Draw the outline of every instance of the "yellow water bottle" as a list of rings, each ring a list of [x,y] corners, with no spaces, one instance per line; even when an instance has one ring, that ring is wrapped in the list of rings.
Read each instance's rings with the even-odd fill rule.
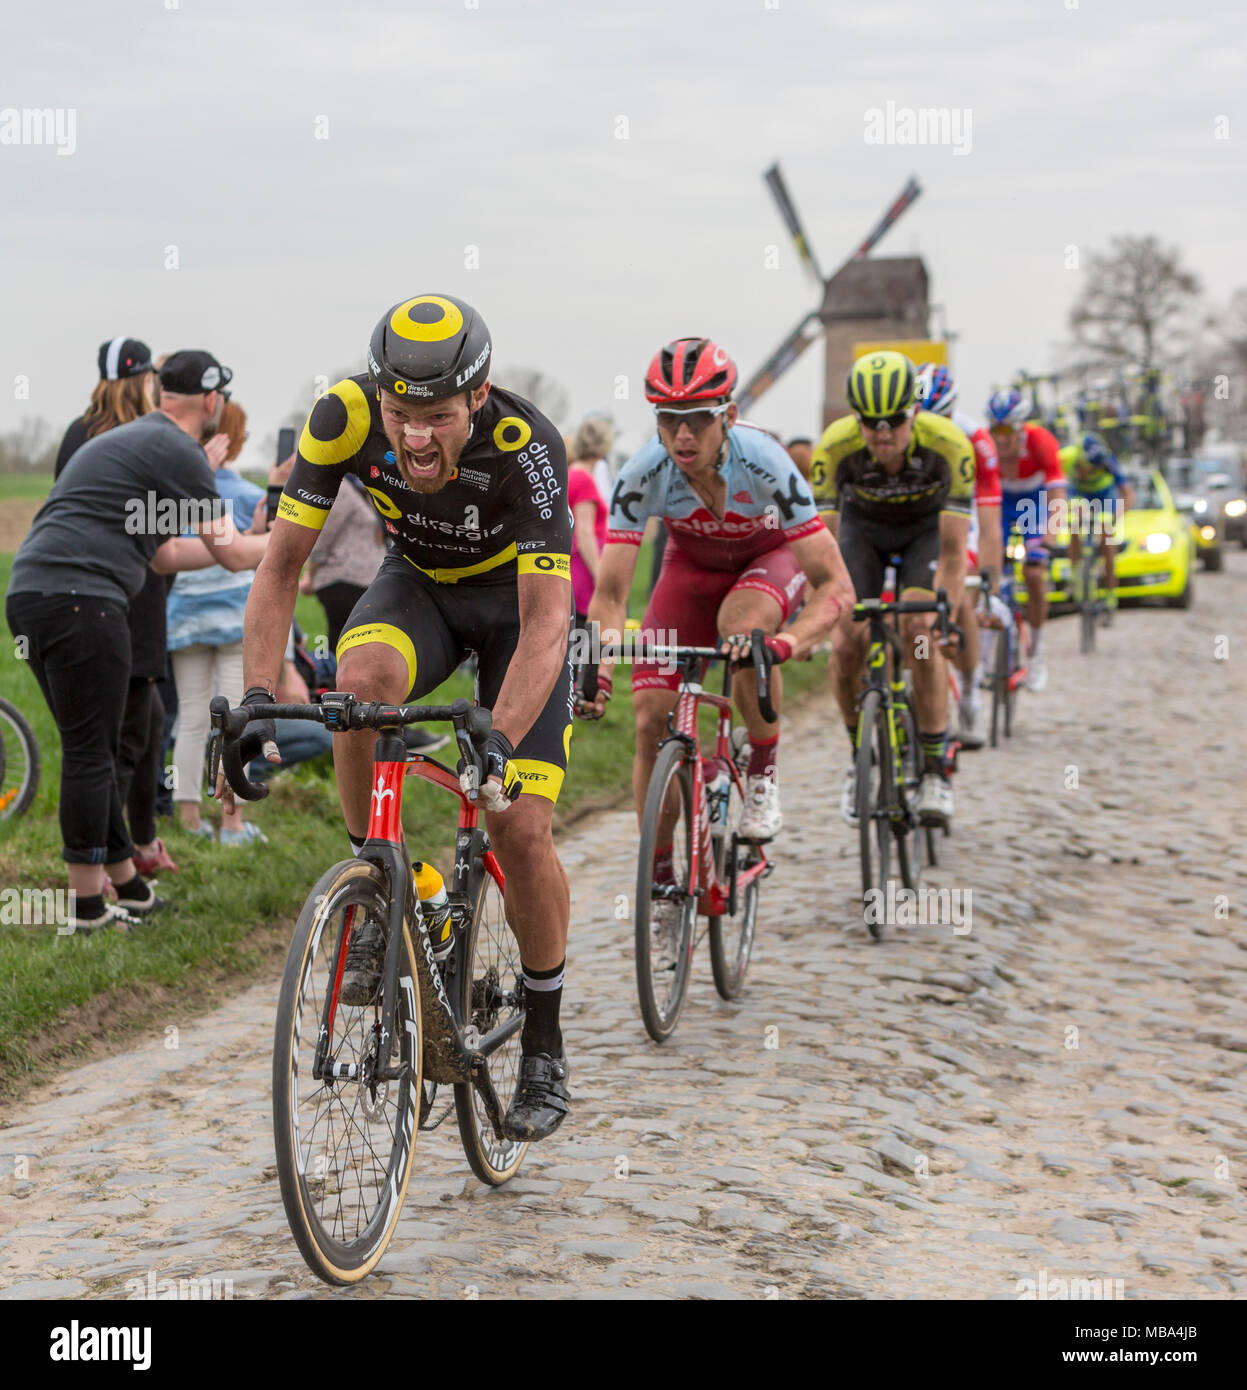
[[[436,867],[416,860],[412,867],[416,889],[420,900],[425,927],[431,941],[435,958],[440,962],[448,956],[453,945],[452,915],[443,878]]]

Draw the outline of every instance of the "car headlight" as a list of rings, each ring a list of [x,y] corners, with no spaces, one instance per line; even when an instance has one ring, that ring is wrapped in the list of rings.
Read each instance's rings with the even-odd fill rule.
[[[1208,510],[1208,504],[1206,499],[1201,498],[1194,501],[1193,511],[1197,514],[1202,514]]]
[[[1150,555],[1162,554],[1168,551],[1172,546],[1172,537],[1166,533],[1149,533],[1144,540],[1145,548]]]
[[[1236,498],[1227,502],[1224,509],[1227,517],[1238,517],[1247,513],[1247,500],[1240,498]]]
[[[1206,525],[1200,528],[1200,534],[1203,539],[1207,540],[1211,540],[1215,539],[1216,533],[1216,528],[1210,525]]]

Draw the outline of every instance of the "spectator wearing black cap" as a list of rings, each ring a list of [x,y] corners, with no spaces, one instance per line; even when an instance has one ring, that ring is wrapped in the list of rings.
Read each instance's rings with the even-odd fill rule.
[[[23,647],[60,731],[63,752],[59,808],[63,852],[77,905],[71,925],[78,930],[132,924],[161,904],[136,871],[116,779],[121,727],[132,659],[126,607],[142,588],[149,566],[162,573],[219,563],[232,570],[255,568],[264,553],[266,534],[240,534],[222,508],[200,438],[220,420],[230,373],[205,352],[182,352],[169,358],[162,373],[162,399],[158,409],[88,440],[67,463],[37,515],[13,563],[5,610],[10,628]],[[104,904],[105,875],[118,891],[117,907]],[[188,519],[196,537],[180,537]]]
[[[85,412],[68,427],[57,456],[54,472],[58,478],[69,459],[86,440],[118,425],[129,423],[150,411],[153,405],[153,385],[155,369],[150,351],[144,343],[133,339],[117,338],[101,345],[98,355],[99,379]]]
[[[131,642],[131,674],[119,745],[118,775],[119,795],[136,846],[135,861],[138,872],[150,875],[163,868],[178,872],[156,832],[155,808],[159,785],[165,714],[158,688],[167,671],[165,607],[171,577],[148,570],[142,589],[129,603],[127,616]],[[67,428],[56,460],[55,474],[58,478],[75,451],[89,439],[145,415],[153,408],[153,386],[156,370],[148,347],[137,339],[115,338],[101,345],[98,356],[100,376],[86,411]]]

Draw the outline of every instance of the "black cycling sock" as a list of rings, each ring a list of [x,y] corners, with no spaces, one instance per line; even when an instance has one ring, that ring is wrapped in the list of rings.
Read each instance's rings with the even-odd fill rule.
[[[562,1054],[563,1042],[559,1020],[565,961],[552,969],[534,970],[521,965],[525,987],[525,1019],[522,1030],[521,1045],[523,1054],[528,1056],[544,1052],[555,1058]]]
[[[934,733],[919,732],[919,738],[925,757],[925,770],[938,772],[941,776],[944,775],[944,763],[947,739],[947,729]]]
[[[76,895],[74,914],[80,920],[94,920],[103,916],[105,909],[104,898],[102,894]]]
[[[142,876],[136,873],[130,881],[124,884],[114,884],[119,899],[136,903],[146,903],[155,895],[152,890]]]
[[[358,851],[362,848],[366,841],[366,837],[356,837],[348,831],[348,837],[354,854],[358,857]]]
[[[858,726],[856,722],[845,726],[847,731],[853,752],[856,753],[858,746]]]

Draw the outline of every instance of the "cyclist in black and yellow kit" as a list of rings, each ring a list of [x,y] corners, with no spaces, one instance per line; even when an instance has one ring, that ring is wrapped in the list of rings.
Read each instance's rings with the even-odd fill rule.
[[[846,394],[854,414],[835,421],[824,434],[813,457],[811,478],[816,498],[838,543],[859,600],[879,596],[890,556],[899,554],[898,598],[929,599],[940,586],[946,590],[951,611],[956,611],[964,589],[966,544],[975,484],[975,455],[968,438],[948,419],[916,409],[917,373],[912,361],[897,351],[879,351],[858,359],[850,370]],[[947,737],[948,678],[940,645],[930,642],[925,659],[912,660],[914,699],[926,763],[915,806],[923,822],[946,825],[953,812],[953,796],[944,765]],[[857,702],[868,643],[868,627],[844,614],[833,632],[833,687],[856,754]],[[902,634],[906,649],[922,654],[914,645],[933,626],[934,614],[903,615]],[[846,821],[856,825],[856,774],[854,757],[842,795],[841,810]]]
[[[569,911],[568,883],[551,840],[552,815],[568,760],[572,689],[567,650],[571,610],[570,562],[571,530],[564,445],[556,428],[526,400],[489,384],[490,333],[474,308],[451,296],[426,294],[401,302],[384,316],[370,338],[367,373],[342,380],[317,401],[305,425],[262,568],[258,571],[247,608],[244,648],[246,702],[261,723],[249,725],[248,737],[263,736],[263,706],[271,701],[294,608],[298,577],[347,473],[361,478],[390,537],[381,569],[350,615],[338,645],[338,685],[363,700],[398,703],[419,699],[447,678],[472,650],[478,655],[479,701],[492,710],[493,729],[485,755],[491,775],[480,791],[487,829],[506,877],[506,912],[520,946],[526,997],[520,1077],[505,1120],[508,1138],[534,1140],[552,1133],[568,1110],[567,1070],[559,1017]],[[334,737],[335,764],[347,830],[357,850],[367,832],[374,734],[364,731]],[[368,1004],[380,980],[384,944],[379,933],[352,941],[341,996],[347,1004]]]

